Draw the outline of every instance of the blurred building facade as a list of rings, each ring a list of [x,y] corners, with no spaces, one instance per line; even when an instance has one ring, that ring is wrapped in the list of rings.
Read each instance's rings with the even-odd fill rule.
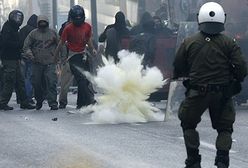
[[[125,13],[126,17],[132,25],[136,25],[139,20],[140,15],[145,11],[147,11],[154,15],[156,10],[159,9],[161,3],[165,3],[168,7],[167,11],[168,19],[168,23],[179,24],[179,22],[188,20],[192,20],[196,19],[196,14],[203,3],[210,1],[214,1],[222,4],[225,9],[227,16],[228,27],[234,27],[239,24],[240,29],[248,29],[248,0],[203,0],[96,0],[97,11],[92,11],[97,13],[97,20],[98,34],[100,34],[104,29],[106,25],[114,23],[114,16],[118,11],[122,11]],[[86,15],[86,20],[92,24],[91,11],[91,6],[92,0],[0,0],[0,26],[7,20],[9,12],[14,9],[18,9],[23,11],[25,17],[24,24],[25,24],[28,18],[34,13],[38,15],[41,14],[47,15],[50,21],[50,27],[54,28],[59,29],[62,23],[66,21],[67,19],[68,12],[72,4],[78,4],[84,7]]]

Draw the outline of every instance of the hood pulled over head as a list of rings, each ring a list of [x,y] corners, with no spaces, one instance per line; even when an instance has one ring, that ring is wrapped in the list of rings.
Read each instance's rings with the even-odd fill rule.
[[[43,30],[49,27],[49,22],[48,17],[43,15],[39,15],[37,20],[37,24],[38,28]]]
[[[37,20],[38,16],[35,14],[34,14],[28,19],[27,24],[28,25],[29,25],[33,27],[37,28]]]

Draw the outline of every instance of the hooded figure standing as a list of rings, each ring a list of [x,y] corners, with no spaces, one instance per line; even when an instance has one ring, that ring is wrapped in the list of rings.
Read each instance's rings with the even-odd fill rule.
[[[25,56],[25,54],[23,54],[24,66],[23,70],[25,81],[25,87],[27,96],[30,103],[34,103],[32,99],[33,95],[33,89],[31,80],[32,72],[32,61]],[[20,38],[22,46],[24,45],[24,42],[29,33],[33,30],[37,28],[37,15],[33,14],[29,19],[27,22],[27,25],[20,29],[19,34],[20,34]]]
[[[235,121],[235,111],[233,103],[232,96],[238,93],[241,89],[240,82],[242,82],[247,74],[247,68],[246,63],[242,55],[240,48],[234,40],[221,33],[224,29],[224,24],[226,19],[226,15],[222,6],[214,2],[208,2],[200,8],[198,16],[198,23],[200,32],[184,40],[177,52],[174,63],[174,79],[182,77],[189,79],[183,82],[187,90],[185,100],[181,103],[178,114],[183,132],[187,155],[187,158],[185,162],[186,166],[185,168],[201,168],[201,156],[199,153],[200,140],[199,135],[196,129],[201,120],[201,117],[207,108],[209,112],[213,128],[217,131],[216,145],[217,153],[216,151],[215,165],[219,168],[229,168],[229,154],[232,144],[233,125]]]
[[[1,58],[3,66],[3,87],[2,91],[0,95],[0,109],[5,110],[13,110],[13,107],[8,106],[8,102],[9,102],[12,95],[14,88],[16,92],[19,97],[20,101],[20,108],[25,109],[32,109],[35,107],[28,103],[27,97],[25,92],[25,88],[23,76],[21,72],[21,66],[20,62],[21,58],[21,49],[22,47],[18,31],[20,26],[22,25],[24,17],[22,12],[17,10],[13,10],[15,11],[10,12],[8,20],[4,23],[1,34],[1,49],[2,51]]]
[[[36,105],[36,110],[42,109],[42,105],[45,98],[47,99],[49,105],[51,110],[58,110],[57,95],[57,81],[56,68],[57,60],[54,54],[56,48],[58,43],[58,37],[55,31],[49,28],[49,22],[47,16],[40,15],[37,22],[38,28],[31,31],[25,40],[23,49],[25,54],[32,60],[33,64],[32,83],[33,83],[34,91],[35,98],[37,102]]]
[[[144,12],[141,17],[140,20],[139,24],[133,27],[130,31],[130,35],[137,35],[143,33],[144,33],[144,25],[152,20],[153,20],[153,19],[150,13],[148,12]]]
[[[121,12],[120,11],[116,13],[115,18],[115,23],[107,26],[104,31],[99,37],[99,42],[105,42],[106,40],[106,45],[105,54],[107,58],[110,56],[111,56],[115,59],[114,60],[116,64],[119,60],[118,56],[117,55],[118,52],[121,48],[121,39],[129,36],[129,31],[126,25],[125,15]]]

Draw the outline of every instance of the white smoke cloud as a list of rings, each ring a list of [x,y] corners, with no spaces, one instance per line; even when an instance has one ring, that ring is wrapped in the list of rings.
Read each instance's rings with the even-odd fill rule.
[[[119,64],[114,64],[114,61],[110,61],[104,60],[105,66],[101,67],[97,70],[97,76],[93,77],[91,75],[90,79],[99,89],[102,93],[97,99],[97,103],[98,104],[81,109],[82,112],[94,111],[92,114],[92,119],[94,123],[98,123],[102,124],[107,123],[113,124],[122,123],[134,123],[139,122],[158,121],[162,121],[164,117],[164,114],[160,112],[160,110],[153,106],[150,102],[146,101],[151,93],[162,87],[166,82],[163,78],[163,76],[159,69],[155,67],[143,69],[143,65],[141,65],[142,60],[142,56],[123,50],[118,53],[120,60]],[[87,75],[89,79],[89,74],[87,74]]]

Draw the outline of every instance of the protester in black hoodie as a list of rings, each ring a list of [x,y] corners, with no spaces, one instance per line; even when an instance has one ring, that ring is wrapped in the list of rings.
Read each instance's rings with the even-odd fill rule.
[[[128,37],[129,33],[129,31],[126,26],[125,16],[122,11],[121,13],[120,11],[116,13],[115,18],[115,23],[107,26],[104,31],[99,37],[99,42],[107,42],[106,45],[105,53],[106,57],[111,56],[113,57],[115,62],[117,63],[119,60],[118,56],[117,55],[118,52],[121,48],[121,39],[125,37]]]
[[[140,20],[139,24],[133,27],[130,31],[130,35],[135,36],[133,35],[137,35],[141,33],[144,33],[144,28],[146,23],[151,22],[149,21],[153,20],[151,14],[148,12],[144,12],[141,17]]]
[[[2,51],[1,58],[3,66],[3,89],[0,95],[0,109],[3,110],[13,110],[13,107],[8,107],[8,103],[11,97],[14,87],[20,99],[20,108],[25,109],[34,109],[35,107],[29,104],[27,98],[25,91],[24,80],[21,71],[20,67],[21,51],[22,46],[18,32],[19,28],[21,25],[23,21],[24,17],[22,12],[17,10],[13,10],[15,11],[10,12],[8,21],[5,22],[2,29],[1,36],[1,42]]]
[[[25,88],[28,99],[30,103],[34,104],[34,101],[32,100],[33,94],[33,89],[31,80],[32,72],[32,61],[25,56],[25,54],[22,54],[24,63],[23,69],[23,73],[25,80]],[[20,29],[19,33],[22,46],[23,46],[25,40],[29,33],[36,28],[37,28],[37,15],[33,14],[29,19],[27,22],[27,25]]]
[[[28,19],[27,24],[28,25],[26,25],[22,28],[21,28],[19,32],[20,36],[21,44],[23,45],[26,38],[29,33],[36,28],[37,28],[37,20],[38,16],[35,14],[34,14]]]

